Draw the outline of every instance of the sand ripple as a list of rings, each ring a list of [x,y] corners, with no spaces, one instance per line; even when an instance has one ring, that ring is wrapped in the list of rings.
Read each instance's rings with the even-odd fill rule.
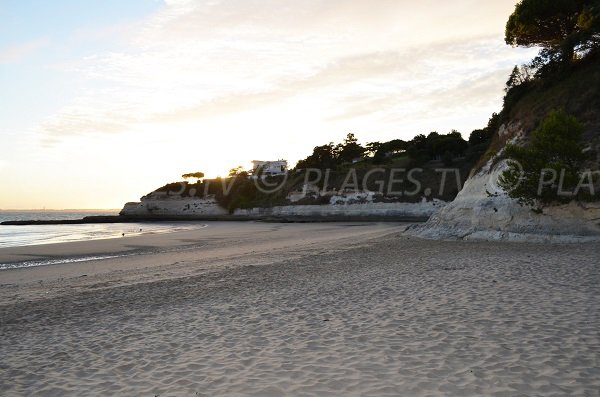
[[[594,396],[600,389],[600,245],[573,246],[450,242],[434,242],[396,237],[358,248],[318,254],[271,265],[234,268],[196,277],[79,293],[43,301],[1,307],[0,394],[4,396],[32,395],[55,396],[73,395],[210,396],[218,395],[261,396]]]

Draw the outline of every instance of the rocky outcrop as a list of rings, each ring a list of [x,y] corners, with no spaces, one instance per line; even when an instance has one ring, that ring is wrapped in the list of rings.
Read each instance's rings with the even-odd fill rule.
[[[268,208],[239,209],[234,212],[235,216],[249,217],[252,218],[261,217],[270,218],[324,220],[328,219],[351,220],[400,220],[423,221],[427,219],[439,208],[443,207],[447,203],[437,200],[432,201],[424,201],[416,203],[340,203],[320,205],[297,205],[279,206]]]
[[[127,217],[146,218],[177,217],[199,218],[204,217],[223,216],[229,214],[226,210],[219,206],[215,199],[211,197],[205,198],[192,198],[188,197],[159,195],[152,194],[145,197],[139,202],[127,202],[119,214],[123,216]]]
[[[177,195],[168,195],[161,192],[154,192],[142,198],[140,202],[131,202],[126,204],[120,213],[122,217],[145,219],[178,218],[202,219],[265,219],[300,220],[395,220],[425,221],[435,212],[447,203],[437,200],[409,203],[400,202],[388,203],[378,203],[372,201],[372,194],[362,193],[339,194],[331,197],[330,203],[321,205],[289,205],[264,208],[237,209],[231,214],[219,205],[212,195],[204,198],[194,197],[184,197]]]
[[[554,76],[548,76],[529,84],[527,91],[509,98],[502,111],[505,122],[494,136],[487,154],[492,157],[481,161],[482,167],[474,171],[454,200],[435,214],[424,224],[413,227],[408,232],[421,237],[440,239],[469,239],[486,240],[579,242],[600,239],[600,203],[586,203],[572,202],[567,205],[546,206],[541,213],[535,212],[530,207],[522,206],[508,196],[498,185],[498,179],[507,166],[502,154],[507,143],[521,145],[526,143],[530,134],[551,111],[560,109],[577,118],[584,128],[583,134],[584,150],[588,158],[585,168],[593,170],[600,170],[600,90],[600,59],[597,55],[577,63],[567,72]]]
[[[408,232],[419,237],[438,239],[493,240],[544,242],[576,242],[600,240],[600,203],[582,203],[572,202],[566,205],[549,206],[543,209],[542,213],[534,212],[533,208],[519,205],[516,200],[509,197],[498,185],[498,178],[507,167],[507,163],[502,159],[502,151],[489,160],[479,172],[469,178],[455,199],[431,217],[425,224],[412,227]],[[524,138],[524,131],[515,126],[508,128],[504,126],[500,130],[500,134],[511,134],[510,142],[519,144]]]

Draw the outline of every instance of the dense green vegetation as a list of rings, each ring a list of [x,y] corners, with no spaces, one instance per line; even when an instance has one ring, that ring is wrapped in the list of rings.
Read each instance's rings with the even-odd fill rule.
[[[550,69],[555,69],[561,65],[568,65],[577,57],[582,57],[589,51],[597,48],[600,41],[600,1],[596,0],[522,0],[516,6],[506,25],[505,38],[506,43],[511,45],[543,47],[533,63],[539,65],[541,70]]]
[[[189,179],[194,178],[199,180],[200,179],[204,178],[205,174],[202,172],[194,172],[190,173],[186,173],[182,175],[182,178],[185,179]]]
[[[506,25],[505,40],[507,44],[529,47],[536,46],[541,47],[539,54],[528,64],[514,67],[507,84],[503,113],[507,116],[510,111],[523,96],[538,88],[552,85],[555,81],[569,77],[583,63],[598,56],[600,45],[600,0],[522,0],[516,6]]]
[[[575,117],[569,115],[563,111],[556,111],[549,114],[542,122],[538,128],[533,131],[530,142],[527,146],[519,146],[510,144],[506,146],[506,155],[509,159],[509,168],[501,175],[499,183],[508,193],[510,197],[517,199],[519,203],[532,205],[538,202],[545,204],[556,202],[567,202],[575,198],[580,199],[589,194],[589,190],[580,189],[584,183],[592,183],[591,176],[587,178],[582,169],[585,158],[583,151],[582,138],[583,127]]]
[[[455,197],[473,165],[485,150],[492,135],[491,130],[497,117],[495,114],[487,128],[474,131],[468,141],[464,140],[459,132],[454,130],[447,134],[432,133],[418,135],[408,142],[398,139],[385,142],[371,142],[362,146],[353,134],[348,134],[340,144],[331,143],[315,147],[312,154],[297,163],[296,167],[283,176],[262,177],[258,171],[246,170],[240,166],[231,169],[227,178],[207,179],[193,183],[184,182],[167,184],[156,191],[184,197],[204,197],[212,194],[220,205],[231,211],[240,208],[267,207],[289,204],[289,194],[299,194],[303,197],[294,204],[329,204],[330,196],[342,192],[372,191],[374,202],[416,202],[425,198],[429,200],[436,198],[448,201]],[[311,187],[305,192],[307,183]]]
[[[392,164],[396,160],[400,158],[408,159],[411,166],[421,166],[430,161],[442,160],[446,166],[450,166],[456,158],[462,158],[466,156],[471,160],[479,157],[491,140],[497,117],[495,114],[486,128],[473,131],[468,141],[464,140],[459,132],[454,130],[447,134],[432,132],[426,135],[420,134],[408,141],[397,139],[385,142],[371,142],[362,147],[358,142],[354,134],[348,134],[345,140],[337,145],[332,142],[328,144],[315,147],[312,154],[297,163],[295,170],[310,169],[326,169],[337,170],[349,164],[372,165],[381,165]]]
[[[526,46],[542,46],[540,52],[529,64],[515,66],[507,82],[503,109],[500,115],[501,122],[508,121],[518,122],[525,131],[532,131],[529,144],[523,147],[507,144],[503,155],[510,159],[509,168],[501,177],[500,184],[508,193],[522,204],[547,204],[594,198],[590,189],[582,190],[581,185],[592,184],[591,178],[584,180],[584,167],[597,168],[597,153],[593,150],[583,154],[586,145],[591,150],[598,144],[600,121],[600,93],[600,1],[564,0],[555,1],[539,0],[524,0],[517,4],[507,23],[505,39],[508,44]],[[504,138],[496,136],[489,150],[493,152],[503,147],[508,136]]]

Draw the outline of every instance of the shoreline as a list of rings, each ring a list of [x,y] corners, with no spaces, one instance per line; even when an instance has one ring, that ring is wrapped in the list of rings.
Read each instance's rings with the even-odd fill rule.
[[[397,233],[406,229],[408,223],[387,222],[383,223],[294,223],[286,224],[255,222],[206,222],[207,227],[189,230],[106,239],[102,239],[27,246],[0,248],[0,263],[18,263],[36,260],[48,260],[70,258],[116,256],[113,258],[27,267],[11,268],[0,270],[0,285],[33,283],[78,277],[84,274],[88,277],[113,273],[121,275],[130,271],[137,274],[153,268],[162,269],[166,263],[187,263],[197,260],[207,261],[262,253],[264,255],[300,248],[304,252],[307,247],[358,242],[367,237],[374,238],[391,233]],[[257,240],[257,235],[263,235],[265,240]],[[0,304],[2,295],[0,290]]]
[[[26,220],[8,221],[0,222],[0,225],[11,226],[45,225],[81,224],[124,223],[142,223],[147,222],[151,223],[170,222],[201,221],[228,221],[232,222],[247,221],[258,221],[276,223],[297,223],[358,222],[409,222],[414,223],[421,222],[425,222],[430,218],[423,216],[396,216],[374,215],[340,216],[332,215],[314,216],[310,215],[304,216],[300,215],[288,216],[218,215],[190,216],[158,216],[154,217],[142,216],[143,217],[115,215],[113,216],[89,216],[79,219],[57,220]]]

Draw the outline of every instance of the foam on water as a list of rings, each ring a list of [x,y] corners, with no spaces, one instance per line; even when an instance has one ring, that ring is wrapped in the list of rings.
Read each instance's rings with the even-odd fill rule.
[[[129,256],[131,254],[123,254],[119,255],[101,255],[78,257],[73,258],[51,259],[45,260],[29,261],[9,263],[0,263],[0,270],[14,269],[18,268],[33,267],[51,265],[83,262],[95,260],[111,259],[114,258]]]

